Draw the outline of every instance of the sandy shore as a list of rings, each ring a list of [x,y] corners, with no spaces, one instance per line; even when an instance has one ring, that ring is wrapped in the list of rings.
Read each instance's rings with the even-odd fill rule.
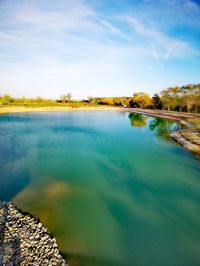
[[[181,112],[181,113],[177,112],[161,110],[142,109],[136,108],[125,108],[121,107],[105,106],[93,106],[95,107],[87,106],[76,107],[64,106],[57,106],[37,107],[14,106],[11,106],[7,107],[0,107],[0,114],[16,113],[27,112],[42,112],[63,111],[85,111],[83,110],[90,111],[100,110],[113,111],[120,111],[135,112],[152,116],[167,118],[173,119],[176,120],[185,120],[189,118],[196,118],[196,117],[200,119],[200,114],[186,113]]]
[[[23,107],[0,107],[0,114],[16,113],[27,112],[44,112],[63,111],[81,111],[86,110],[90,111],[101,110],[125,110],[124,108],[118,107],[111,107],[105,106],[95,107],[97,106],[91,107],[86,107],[88,106],[80,107],[72,107],[68,106],[66,107],[60,106],[62,107],[57,106],[41,107],[25,107],[21,106]]]

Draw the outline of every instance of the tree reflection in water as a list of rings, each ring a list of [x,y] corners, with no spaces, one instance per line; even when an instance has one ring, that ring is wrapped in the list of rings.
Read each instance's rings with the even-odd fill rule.
[[[144,116],[144,115],[136,113],[130,113],[129,116],[130,121],[132,126],[135,127],[142,127],[146,126],[146,123],[147,117]]]
[[[179,123],[175,122],[172,120],[161,118],[159,117],[151,118],[141,114],[135,113],[130,113],[129,116],[130,122],[133,127],[143,127],[147,125],[147,121],[150,120],[149,123],[149,128],[150,130],[155,132],[158,137],[162,137],[165,140],[169,140],[169,135],[172,131],[176,131],[181,129],[181,125]]]
[[[149,124],[149,128],[151,131],[155,131],[156,135],[165,139],[166,140],[170,139],[169,138],[169,134],[173,131],[176,131],[181,129],[181,125],[177,123],[172,120],[165,119],[163,118],[159,118],[157,117],[152,119]]]

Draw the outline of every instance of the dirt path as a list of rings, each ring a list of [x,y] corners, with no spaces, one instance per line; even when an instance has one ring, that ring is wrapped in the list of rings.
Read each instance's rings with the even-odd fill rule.
[[[182,121],[180,120],[185,120],[193,118],[199,118],[200,120],[200,114],[188,113],[183,113],[169,111],[161,110],[142,109],[133,108],[129,108],[127,109],[131,109],[131,112],[132,111],[143,114],[150,115],[154,116],[159,117],[167,118]]]

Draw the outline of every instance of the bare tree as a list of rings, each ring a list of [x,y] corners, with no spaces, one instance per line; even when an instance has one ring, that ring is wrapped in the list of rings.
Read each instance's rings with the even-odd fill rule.
[[[67,95],[62,95],[61,94],[60,99],[63,103],[66,103],[67,99]]]
[[[72,94],[71,93],[67,93],[66,97],[68,102],[70,102],[72,97]]]

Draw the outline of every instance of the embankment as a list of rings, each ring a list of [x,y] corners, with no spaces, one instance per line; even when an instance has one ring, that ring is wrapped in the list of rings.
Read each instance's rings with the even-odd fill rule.
[[[152,116],[165,118],[170,119],[172,119],[180,122],[184,127],[184,129],[179,131],[172,132],[170,135],[172,138],[186,149],[190,151],[195,154],[199,159],[200,157],[200,130],[197,129],[194,124],[188,121],[188,120],[192,119],[199,120],[200,122],[200,115],[198,114],[188,113],[184,113],[172,112],[160,110],[150,110],[134,109],[134,112]]]
[[[47,230],[39,221],[27,214],[22,213],[19,209],[10,202],[0,202],[0,265],[18,265],[22,266],[29,265],[52,265],[67,266],[66,262],[62,257],[59,251],[55,238],[52,238],[47,231]]]

